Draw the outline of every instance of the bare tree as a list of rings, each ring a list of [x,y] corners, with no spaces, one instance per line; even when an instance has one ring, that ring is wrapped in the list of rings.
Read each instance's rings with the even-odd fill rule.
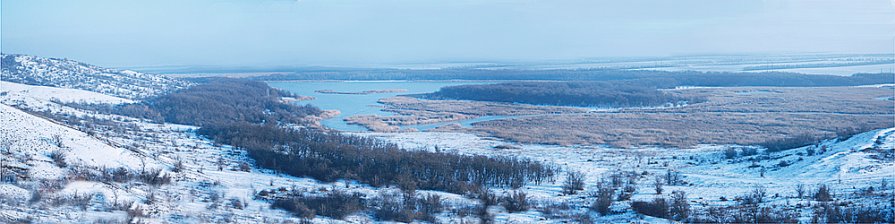
[[[798,198],[803,198],[805,191],[805,185],[800,183],[796,185],[796,189],[795,189],[797,197]]]
[[[678,220],[683,220],[689,217],[690,206],[684,191],[672,191],[671,205],[669,207],[669,212],[673,219]]]
[[[610,208],[613,202],[613,196],[615,191],[610,183],[605,183],[605,181],[601,181],[596,185],[597,191],[591,194],[597,198],[591,206],[591,210],[594,210],[598,212],[603,215],[609,214],[611,212]]]
[[[584,190],[584,178],[582,173],[573,171],[568,171],[566,178],[562,187],[563,193],[569,195],[576,194],[577,191]]]
[[[664,181],[661,176],[656,176],[655,179],[654,184],[655,190],[657,195],[661,195],[663,191],[663,187]]]
[[[724,153],[726,159],[734,159],[737,155],[737,151],[733,148],[727,148]]]
[[[832,195],[830,189],[827,185],[823,184],[819,185],[815,194],[814,193],[815,200],[820,201],[831,201],[832,199]]]
[[[59,134],[55,134],[51,136],[51,143],[56,146],[60,148],[63,148],[64,146],[62,138]]]

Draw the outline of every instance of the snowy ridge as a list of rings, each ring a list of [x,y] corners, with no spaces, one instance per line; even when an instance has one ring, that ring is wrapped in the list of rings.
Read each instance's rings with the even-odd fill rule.
[[[124,103],[130,103],[134,102],[133,100],[116,97],[94,92],[82,90],[43,86],[37,86],[8,82],[4,81],[0,81],[0,92],[5,100],[22,101],[36,100],[45,101],[51,101],[58,100],[59,102],[74,103],[84,102],[97,103],[119,104]]]
[[[42,178],[57,178],[62,173],[49,163],[40,163],[40,161],[49,162],[48,154],[57,151],[66,154],[67,162],[73,165],[82,165],[113,168],[122,167],[134,169],[136,165],[141,163],[139,158],[134,153],[111,146],[84,133],[46,120],[5,105],[0,105],[0,132],[9,143],[12,148],[18,149],[19,156],[32,158],[31,162],[35,162],[30,176]]]
[[[126,70],[119,70],[104,68],[66,59],[47,58],[25,55],[10,55],[2,54],[0,61],[0,67],[2,67],[2,80],[4,81],[43,86],[59,87],[84,90],[130,99],[141,99],[188,86],[188,82],[159,75],[142,73]]]

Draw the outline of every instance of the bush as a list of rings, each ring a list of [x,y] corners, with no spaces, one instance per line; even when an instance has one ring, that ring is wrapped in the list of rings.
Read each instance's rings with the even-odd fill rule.
[[[815,200],[820,201],[831,201],[832,199],[832,195],[830,190],[828,186],[824,184],[820,184],[822,185],[819,185],[814,195]]]
[[[780,167],[786,167],[790,165],[790,163],[784,160],[780,160],[782,161],[778,162],[777,166]]]
[[[742,204],[749,205],[756,205],[761,203],[764,202],[764,198],[766,197],[766,190],[764,187],[756,185],[749,193],[741,198],[742,200]]]
[[[421,198],[420,198],[418,202],[418,206],[419,214],[417,215],[419,219],[433,223],[436,223],[435,215],[441,213],[444,209],[444,205],[442,199],[439,195],[433,194],[429,194]]]
[[[529,204],[526,192],[520,191],[515,191],[508,196],[502,198],[501,200],[502,204],[510,213],[526,211],[529,209]]]
[[[796,193],[796,197],[801,199],[802,198],[805,196],[805,185],[800,183],[796,185],[796,190],[795,188]]]
[[[727,148],[726,150],[725,148],[724,154],[726,159],[732,159],[736,158],[737,154],[736,150],[733,148]]]
[[[806,134],[802,134],[779,139],[775,139],[766,141],[757,145],[761,146],[767,149],[766,153],[767,152],[777,152],[789,149],[792,149],[815,144],[823,139],[822,137],[814,136]]]
[[[175,163],[173,165],[172,172],[180,172],[184,170],[184,165],[182,159],[178,158],[176,160],[175,158]]]
[[[341,219],[350,214],[366,209],[362,195],[358,193],[351,194],[336,190],[322,195],[315,195],[311,196],[297,191],[290,192],[289,196],[279,199],[275,199],[272,204],[272,207],[286,210],[291,212],[299,217],[306,218],[312,218],[316,215],[326,216],[337,219]]]
[[[165,173],[163,173],[161,169],[154,169],[147,172],[142,173],[139,177],[145,183],[152,185],[157,185],[155,186],[161,185],[170,184],[172,180],[171,176]]]
[[[633,201],[631,204],[631,208],[636,212],[640,214],[661,218],[668,218],[669,208],[668,204],[664,198],[658,197],[651,202],[641,201]]]
[[[891,207],[860,206],[854,207],[842,206],[829,203],[824,203],[814,210],[814,214],[811,221],[814,223],[895,223],[895,216]]]
[[[806,149],[806,155],[809,156],[814,156],[816,152],[817,151],[813,148],[815,147],[809,147],[807,148]]]
[[[584,189],[584,178],[582,173],[572,171],[568,171],[567,174],[566,179],[563,183],[562,190],[563,194],[570,195],[575,194],[579,191]]]
[[[59,150],[55,150],[57,151],[52,151],[49,155],[49,156],[55,165],[62,168],[67,167],[66,159],[66,155],[63,151]]]
[[[670,217],[676,220],[686,220],[689,216],[690,210],[690,206],[685,192],[681,191],[673,191],[672,196],[671,203],[669,207],[669,213]]]
[[[412,198],[403,198],[400,194],[394,193],[396,194],[384,194],[379,198],[378,205],[373,210],[373,214],[376,219],[380,221],[395,221],[407,223],[412,222],[415,217],[415,203]]]
[[[592,194],[596,199],[591,205],[590,209],[596,211],[602,215],[606,215],[611,212],[610,208],[613,202],[613,197],[615,190],[609,184],[605,183],[597,183],[597,191]]]
[[[498,203],[498,199],[496,195],[492,192],[489,190],[485,188],[478,188],[477,192],[475,193],[475,197],[481,201],[483,205],[487,207],[488,206],[496,205]]]

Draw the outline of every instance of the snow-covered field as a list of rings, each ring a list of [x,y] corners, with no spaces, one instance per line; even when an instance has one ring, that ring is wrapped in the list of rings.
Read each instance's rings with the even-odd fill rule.
[[[162,93],[189,86],[189,82],[158,75],[142,73],[133,71],[112,69],[95,66],[68,59],[46,58],[28,55],[2,54],[0,57],[3,61],[2,72],[2,81],[21,83],[35,85],[57,87],[86,90],[129,99],[137,99],[149,97]]]
[[[133,118],[98,113],[65,106],[68,102],[117,104],[135,102],[133,97],[114,97],[127,92],[90,92],[96,88],[73,89],[0,82],[0,209],[0,223],[34,222],[38,223],[296,223],[307,221],[318,223],[377,223],[370,211],[354,213],[341,220],[319,216],[311,220],[304,220],[284,210],[272,209],[270,201],[258,196],[260,191],[283,192],[297,190],[315,194],[337,191],[361,194],[366,200],[397,194],[397,187],[378,188],[348,180],[326,183],[303,177],[295,177],[256,167],[244,150],[217,144],[196,134],[197,127],[173,124],[160,124]],[[599,223],[658,223],[671,221],[636,213],[631,209],[633,201],[650,201],[655,198],[670,198],[673,191],[684,191],[695,217],[710,208],[738,206],[746,195],[760,188],[767,191],[762,206],[797,212],[799,221],[810,222],[820,203],[811,196],[796,197],[796,188],[804,185],[811,192],[823,185],[831,187],[837,205],[866,206],[891,211],[895,204],[895,127],[858,134],[847,139],[833,139],[809,146],[775,152],[735,145],[703,145],[690,149],[653,147],[622,149],[599,146],[567,146],[520,144],[498,139],[459,133],[435,132],[376,133],[367,132],[347,134],[379,138],[412,150],[436,150],[472,155],[523,157],[554,166],[561,171],[552,181],[525,185],[518,189],[500,188],[490,189],[500,197],[524,190],[531,205],[526,212],[509,212],[501,204],[485,208],[497,223],[549,223],[591,221]],[[458,215],[456,211],[481,202],[466,195],[420,190],[415,196],[433,194],[441,196],[447,209],[436,215],[436,221],[446,223],[477,223],[476,214]],[[625,174],[625,185],[632,188],[630,198],[616,200],[604,216],[591,210],[596,188]],[[581,172],[584,179],[584,189],[576,193],[564,193],[565,172]],[[655,182],[666,182],[663,193],[656,192]],[[158,92],[148,93],[125,96],[147,96]]]
[[[479,137],[470,134],[427,132],[389,133],[356,133],[357,135],[377,137],[400,144],[405,147],[423,150],[433,150],[437,147],[442,150],[468,154],[477,154],[493,156],[521,156],[558,165],[563,169],[585,173],[586,183],[585,190],[592,189],[598,181],[618,171],[635,171],[649,174],[640,177],[638,187],[632,198],[636,200],[649,200],[658,196],[652,188],[652,180],[657,176],[661,177],[672,171],[682,173],[685,185],[665,186],[667,193],[676,190],[684,191],[694,207],[703,207],[731,205],[733,198],[747,194],[758,186],[764,187],[772,199],[768,203],[791,205],[811,201],[803,198],[794,198],[795,190],[800,183],[811,189],[825,183],[841,194],[851,194],[868,187],[890,186],[884,190],[895,196],[895,164],[893,158],[874,159],[881,153],[891,153],[895,148],[895,127],[863,133],[843,141],[829,140],[817,145],[770,153],[761,153],[751,156],[740,156],[734,159],[726,159],[722,152],[729,148],[741,149],[745,147],[730,145],[705,145],[692,149],[646,148],[632,149],[619,149],[589,146],[520,145],[506,142],[496,139]],[[564,176],[560,175],[555,183],[536,186],[522,187],[535,201],[570,202],[575,206],[583,208],[589,205],[587,200],[577,200],[580,195],[563,195],[561,189]],[[624,213],[594,218],[598,222],[656,221],[628,210]],[[519,214],[498,214],[498,220],[524,223],[545,219],[539,214],[530,212]],[[808,221],[812,214],[810,209],[801,209],[801,220]],[[886,203],[886,199],[877,199],[866,203]],[[614,205],[616,210],[625,211],[625,205]],[[814,155],[806,155],[807,150],[817,151]],[[501,189],[505,194],[513,189]],[[496,147],[512,144],[514,147]],[[779,166],[785,160],[787,165]]]
[[[342,190],[373,197],[398,190],[393,188],[375,188],[357,183],[323,183],[308,178],[294,177],[254,167],[241,150],[215,144],[194,134],[195,127],[169,124],[156,124],[119,116],[92,114],[52,102],[54,92],[71,93],[66,100],[82,102],[129,102],[100,94],[57,88],[10,85],[9,93],[0,98],[0,118],[2,122],[4,183],[0,184],[0,219],[41,222],[76,222],[140,220],[153,223],[184,222],[258,222],[302,221],[288,212],[270,208],[270,202],[255,199],[256,192],[267,189]],[[593,146],[526,145],[461,133],[423,132],[397,133],[351,133],[357,135],[375,137],[394,142],[408,149],[449,151],[464,154],[525,157],[558,166],[561,170],[583,172],[586,181],[583,193],[564,195],[561,188],[566,176],[559,174],[553,182],[527,185],[519,189],[491,189],[501,196],[518,190],[525,191],[534,205],[528,212],[510,213],[501,206],[492,206],[489,211],[498,223],[556,222],[572,217],[546,213],[545,207],[566,203],[571,214],[587,214],[596,222],[657,222],[661,219],[637,214],[628,208],[630,201],[620,201],[611,206],[615,213],[603,216],[588,210],[592,200],[588,194],[599,181],[614,173],[625,171],[640,173],[632,200],[649,200],[658,196],[652,188],[652,180],[671,171],[681,173],[686,184],[666,186],[666,193],[677,190],[685,191],[693,207],[727,205],[734,203],[728,200],[747,193],[757,186],[766,187],[770,203],[786,205],[800,204],[811,200],[793,197],[795,186],[800,183],[812,187],[822,183],[831,185],[836,192],[847,195],[869,186],[880,186],[884,181],[895,187],[895,164],[891,158],[876,158],[882,151],[895,149],[895,127],[861,134],[844,141],[830,140],[816,146],[726,159],[722,153],[728,148],[743,149],[739,146],[705,145],[692,149],[649,148],[621,149]],[[88,170],[97,173],[118,166],[132,171],[160,169],[158,175],[171,178],[171,184],[152,185],[133,180],[120,182],[81,177],[76,171]],[[67,124],[51,121],[37,115],[24,112],[18,108],[33,111],[52,111],[111,121],[122,129],[97,128],[91,135]],[[448,205],[477,204],[476,200],[445,192],[418,191],[417,194],[440,194]],[[314,222],[374,222],[371,214],[359,213],[340,221],[318,216]],[[473,217],[455,217],[443,212],[437,219],[445,222],[476,221]],[[65,154],[65,166],[58,165],[50,155],[59,152]],[[811,209],[801,208],[801,221],[810,219]],[[805,153],[809,148],[817,152],[810,156]]]
[[[106,101],[115,98],[96,93],[60,88],[16,85],[15,93],[0,96],[0,125],[2,161],[0,181],[0,222],[64,223],[117,222],[138,221],[152,223],[260,223],[301,222],[300,218],[282,210],[271,209],[269,201],[254,199],[258,191],[270,189],[304,190],[310,192],[341,190],[376,197],[382,192],[399,191],[394,188],[375,188],[354,182],[323,183],[309,178],[294,177],[254,167],[244,151],[225,146],[217,145],[194,134],[196,127],[170,124],[156,124],[114,115],[93,114],[52,102],[53,95],[43,95],[44,91],[16,91],[21,89],[40,88],[55,92],[74,93],[68,99],[77,102],[96,103],[125,101]],[[22,111],[49,111],[99,119],[115,127],[94,127],[90,133],[79,131],[85,126],[72,126]],[[139,180],[112,181],[103,178],[104,172],[120,167],[134,173],[156,170],[159,177],[171,178],[171,183],[158,185],[148,184]],[[370,214],[356,214],[341,221],[319,216],[313,221],[322,223],[357,222],[372,222]],[[446,203],[467,204],[474,202],[459,195],[440,192],[418,191],[419,194],[440,194]],[[452,217],[439,217],[447,223],[472,218]],[[55,153],[64,154],[63,165],[52,158]]]

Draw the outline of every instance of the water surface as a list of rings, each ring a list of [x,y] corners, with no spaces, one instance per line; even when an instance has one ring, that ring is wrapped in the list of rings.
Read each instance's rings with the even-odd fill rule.
[[[342,131],[367,131],[364,127],[347,123],[342,119],[356,115],[394,115],[394,113],[381,111],[383,105],[376,102],[380,99],[406,94],[427,93],[437,91],[440,87],[469,84],[488,84],[492,82],[446,81],[273,81],[267,83],[272,87],[288,91],[298,95],[316,97],[312,100],[295,102],[301,105],[310,104],[325,110],[339,110],[341,114],[333,118],[324,120],[320,122],[327,127]],[[503,118],[499,116],[486,116],[473,119],[455,122],[448,122],[433,124],[411,125],[403,127],[412,127],[422,131],[450,123],[459,123],[464,126],[476,122]],[[375,93],[363,95],[359,94],[328,94],[314,92],[318,90],[332,90],[342,92],[360,92],[370,90],[384,90],[387,89],[404,89],[408,91],[397,93]]]

